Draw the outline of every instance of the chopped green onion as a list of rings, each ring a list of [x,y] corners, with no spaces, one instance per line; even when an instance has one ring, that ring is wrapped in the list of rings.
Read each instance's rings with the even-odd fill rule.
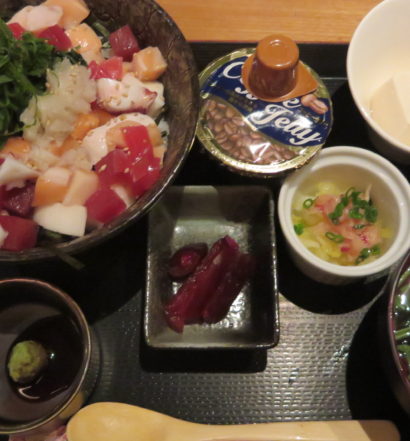
[[[371,206],[367,206],[365,210],[365,215],[366,219],[368,222],[375,223],[377,220],[378,215],[378,211],[375,207]]]
[[[409,337],[410,333],[410,327],[407,327],[399,330],[395,330],[394,333],[396,341],[399,341]]]
[[[354,225],[353,228],[357,230],[365,228],[367,225],[368,224],[356,224],[358,225]]]
[[[341,243],[344,242],[344,238],[342,235],[336,234],[332,232],[326,232],[325,235],[328,239],[333,241],[337,243]]]
[[[359,208],[366,209],[369,205],[367,201],[366,200],[358,199],[356,202],[355,206]]]
[[[334,225],[338,225],[340,222],[338,217],[333,215],[333,214],[332,212],[329,216],[329,217]]]
[[[93,23],[92,26],[97,33],[99,33],[103,38],[108,40],[109,36],[110,36],[110,32],[101,22],[97,21]]]
[[[328,215],[333,224],[339,224],[339,218],[343,213],[345,206],[343,203],[338,203],[335,208],[333,212]]]
[[[345,196],[348,198],[350,198],[353,193],[354,191],[355,193],[355,187],[351,187],[345,192]]]
[[[360,212],[360,208],[357,206],[356,206],[349,210],[349,217],[353,218],[354,219],[362,219],[364,216],[364,214]]]
[[[58,248],[53,244],[48,244],[43,247],[48,249],[64,262],[70,266],[74,269],[80,271],[84,269],[85,268],[85,264],[75,257],[70,255],[64,251],[63,251]]]
[[[347,206],[349,202],[349,198],[345,195],[342,195],[341,198],[341,205],[342,203],[345,208]]]
[[[303,207],[306,209],[308,209],[313,206],[314,202],[314,199],[310,198],[306,199],[303,203]]]
[[[371,248],[371,251],[372,255],[380,255],[381,251],[380,246],[379,244],[375,245]]]
[[[355,259],[355,264],[357,265],[366,259],[370,256],[371,252],[369,248],[363,248],[360,252],[360,253],[356,260]]]
[[[372,255],[379,255],[381,252],[380,246],[378,243],[371,248],[364,248],[361,250],[359,255],[355,262],[356,265],[360,263]]]
[[[304,225],[302,224],[295,224],[294,226],[294,230],[297,235],[299,235],[303,234],[304,230]]]
[[[363,200],[359,198],[359,195],[362,193],[359,191],[355,192],[355,191],[351,193],[351,198],[353,205],[358,205],[361,203],[358,201],[362,201]]]

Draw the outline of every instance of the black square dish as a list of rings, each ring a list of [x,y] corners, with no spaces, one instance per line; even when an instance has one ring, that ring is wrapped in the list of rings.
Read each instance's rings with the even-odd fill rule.
[[[278,295],[277,288],[273,198],[269,189],[261,186],[184,186],[172,187],[149,214],[148,253],[144,323],[145,338],[148,345],[156,348],[183,349],[251,349],[272,347],[277,343],[279,331],[278,320]],[[171,296],[176,293],[180,284],[172,281],[167,274],[168,262],[172,254],[182,246],[196,242],[204,242],[211,246],[216,240],[228,234],[238,242],[241,251],[249,253],[256,258],[256,268],[254,276],[248,281],[232,305],[226,318],[216,324],[199,324],[186,326],[181,335],[168,327],[165,319],[164,306]]]

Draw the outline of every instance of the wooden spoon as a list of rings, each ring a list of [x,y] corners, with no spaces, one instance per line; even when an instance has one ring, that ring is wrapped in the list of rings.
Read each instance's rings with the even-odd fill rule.
[[[280,422],[260,424],[236,425],[211,425],[192,423],[174,418],[152,411],[135,406],[120,403],[102,402],[89,405],[80,410],[69,422],[67,426],[67,433],[68,441],[219,441],[357,441],[400,441],[400,436],[394,425],[390,421],[374,420],[319,421],[305,422]]]

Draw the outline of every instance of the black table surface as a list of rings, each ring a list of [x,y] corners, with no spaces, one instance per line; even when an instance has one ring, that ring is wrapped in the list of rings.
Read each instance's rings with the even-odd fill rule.
[[[0,277],[28,276],[42,278],[62,288],[78,302],[99,338],[102,355],[101,370],[97,385],[89,401],[119,401],[137,405],[195,422],[218,424],[254,423],[274,421],[360,419],[389,419],[396,423],[404,440],[410,439],[410,420],[401,409],[393,395],[381,361],[386,354],[380,342],[379,319],[383,312],[383,299],[386,294],[386,278],[345,287],[332,287],[313,282],[300,273],[290,260],[277,222],[278,277],[280,293],[280,340],[277,346],[266,351],[197,351],[153,350],[145,345],[142,328],[146,256],[146,217],[108,242],[77,257],[86,265],[83,270],[78,271],[61,262],[48,262],[27,266],[1,265]],[[346,78],[345,62],[347,45],[325,45],[301,44],[301,59],[319,73],[331,92],[334,108],[334,126],[325,146],[348,145],[372,149],[363,121],[352,100]],[[276,197],[281,180],[261,180],[242,177],[226,170],[209,157],[196,142],[175,184],[182,185],[237,185],[258,184],[271,187]],[[199,71],[214,58],[248,45],[217,43],[198,43],[192,45]],[[409,177],[409,167],[400,167],[404,174]]]

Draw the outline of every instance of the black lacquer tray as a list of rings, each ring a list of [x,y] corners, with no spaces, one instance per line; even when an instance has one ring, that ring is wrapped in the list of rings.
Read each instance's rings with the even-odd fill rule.
[[[280,292],[280,342],[270,350],[248,351],[201,351],[155,350],[147,347],[143,338],[142,325],[146,260],[146,218],[112,240],[78,257],[85,265],[85,269],[78,271],[61,262],[37,264],[30,266],[0,266],[0,277],[23,276],[38,277],[53,283],[66,291],[79,303],[100,339],[102,354],[101,375],[90,401],[120,401],[145,407],[187,420],[205,423],[253,423],[275,421],[345,419],[390,419],[396,423],[404,440],[410,439],[410,419],[403,413],[392,394],[380,360],[382,356],[377,322],[386,279],[339,288],[321,285],[309,280],[294,267],[288,256],[277,222],[278,275]],[[364,124],[350,96],[345,73],[346,45],[323,45],[301,44],[301,59],[321,75],[331,92],[334,105],[334,126],[326,145],[349,145],[371,148]],[[268,185],[277,196],[280,180],[258,180],[235,175],[218,164],[196,143],[175,184],[183,185]],[[233,44],[196,43],[193,47],[199,71],[214,58],[247,45]],[[409,167],[400,169],[409,177]]]

